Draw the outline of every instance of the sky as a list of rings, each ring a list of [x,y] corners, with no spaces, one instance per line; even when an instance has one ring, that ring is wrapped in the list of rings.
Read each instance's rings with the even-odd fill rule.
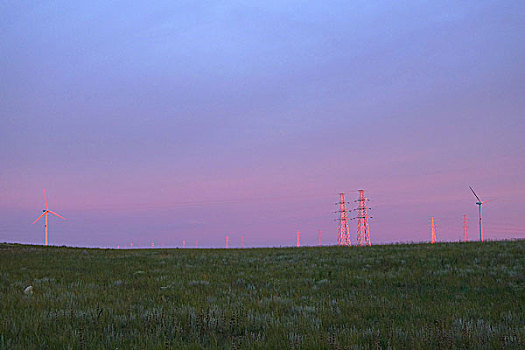
[[[50,208],[66,218],[49,217],[49,244],[98,247],[151,247],[180,247],[184,239],[187,247],[224,247],[226,234],[230,237],[230,247],[239,247],[241,235],[247,247],[293,246],[299,230],[302,245],[316,245],[320,229],[324,246],[336,244],[338,193],[344,192],[352,210],[360,188],[369,199],[371,244],[430,241],[430,218],[435,217],[437,241],[463,240],[463,217],[467,214],[469,239],[479,238],[476,200],[469,186],[488,204],[483,205],[484,237],[490,240],[525,238],[524,210],[525,184],[525,26],[523,1],[263,1],[92,1],[0,1],[0,242],[44,244],[44,222],[32,223],[42,212],[45,188]],[[352,244],[356,241],[356,219],[349,222]]]

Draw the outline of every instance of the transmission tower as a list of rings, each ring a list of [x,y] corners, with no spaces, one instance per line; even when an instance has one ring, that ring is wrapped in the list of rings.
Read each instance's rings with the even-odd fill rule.
[[[368,200],[364,194],[364,190],[359,190],[359,198],[355,201],[358,202],[357,214],[358,215],[354,218],[358,220],[357,227],[357,246],[370,246],[371,244],[369,228],[368,222],[368,218],[370,218],[367,213],[367,209],[371,209],[366,207],[366,203]]]
[[[340,193],[340,198],[339,207],[338,214],[339,212],[338,227],[338,245],[345,246],[351,246],[351,243],[349,231],[348,219],[346,207],[346,203],[344,197],[344,193]]]
[[[432,217],[431,220],[431,244],[437,243],[436,242],[435,225],[434,221],[434,217]]]

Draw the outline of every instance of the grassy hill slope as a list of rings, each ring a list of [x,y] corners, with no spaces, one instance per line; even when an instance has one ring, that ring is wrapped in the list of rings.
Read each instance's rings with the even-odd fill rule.
[[[283,349],[288,348],[324,349],[367,348],[524,348],[525,341],[525,240],[496,242],[401,245],[362,247],[331,247],[252,249],[169,249],[113,250],[33,246],[0,244],[0,349],[65,348],[225,348]],[[23,294],[28,285],[33,286],[33,294]]]

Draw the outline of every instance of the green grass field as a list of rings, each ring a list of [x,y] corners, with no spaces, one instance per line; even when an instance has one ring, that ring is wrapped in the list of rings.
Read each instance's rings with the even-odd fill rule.
[[[115,250],[49,247],[0,244],[0,349],[114,349],[149,348],[198,349],[202,348],[237,349],[281,349],[294,348],[317,349],[378,348],[525,348],[525,240],[503,242],[422,244],[363,247],[331,247],[252,249],[165,249]],[[24,288],[33,285],[33,294],[24,294]]]

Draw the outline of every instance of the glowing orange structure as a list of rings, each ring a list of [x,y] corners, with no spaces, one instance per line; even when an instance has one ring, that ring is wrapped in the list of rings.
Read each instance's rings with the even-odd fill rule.
[[[185,248],[186,246],[186,242],[184,239],[182,242],[182,248]]]
[[[50,213],[65,220],[65,218],[58,214],[52,211],[48,210],[47,198],[45,188],[44,190],[44,195],[45,209],[43,210],[43,214],[36,219],[33,223],[34,224],[43,217],[45,217],[45,246],[49,245],[48,244],[48,214]]]
[[[301,232],[297,231],[297,247],[300,247],[300,233]]]
[[[340,193],[339,209],[338,211],[339,215],[338,234],[338,245],[345,246],[351,246],[350,234],[349,231],[348,218],[347,214],[345,198],[344,197],[344,193]]]
[[[226,236],[226,249],[228,249],[229,245],[229,236]]]
[[[357,246],[370,246],[371,244],[369,228],[368,221],[369,215],[368,217],[367,210],[366,203],[368,200],[364,195],[364,190],[359,190],[359,197],[357,201],[358,203],[358,210],[357,208],[358,213],[356,219],[358,220],[357,229]]]
[[[431,242],[432,244],[436,243],[435,227],[434,218],[433,216],[431,219]]]

